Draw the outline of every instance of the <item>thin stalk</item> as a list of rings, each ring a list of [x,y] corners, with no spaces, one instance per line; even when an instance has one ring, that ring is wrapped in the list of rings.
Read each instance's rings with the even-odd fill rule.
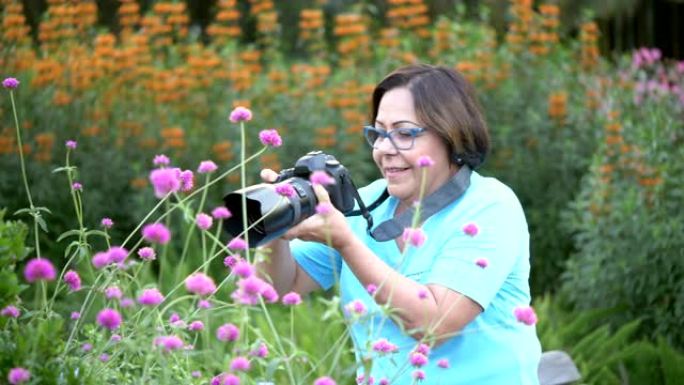
[[[263,311],[268,324],[272,332],[279,350],[284,357],[285,355],[285,351],[280,338],[277,330],[274,325],[269,313],[265,306],[264,300],[260,296],[259,301],[260,305]],[[291,384],[296,384],[290,361],[288,356],[285,360],[286,370]]]
[[[241,189],[244,189],[246,186],[246,175],[245,158],[246,146],[245,129],[244,122],[240,122],[241,142],[241,151],[240,155],[241,159],[240,167],[241,183]],[[248,225],[247,210],[246,198],[246,194],[241,194],[242,221],[243,225],[244,233],[244,239],[248,246],[249,244],[249,235],[247,229]],[[249,245],[245,251],[245,256],[247,261],[251,263],[250,252]]]

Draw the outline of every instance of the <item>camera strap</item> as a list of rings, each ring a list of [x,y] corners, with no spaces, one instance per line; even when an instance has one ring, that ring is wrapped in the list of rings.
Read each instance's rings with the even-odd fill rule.
[[[471,169],[467,165],[463,165],[456,174],[434,192],[422,200],[421,204],[420,217],[418,222],[421,223],[428,218],[450,204],[461,196],[466,191],[470,184]],[[382,195],[366,209],[358,196],[360,209],[356,215],[361,214],[368,220],[368,231],[372,238],[379,242],[383,242],[392,240],[402,235],[405,229],[411,226],[416,207],[411,207],[403,212],[399,215],[380,224],[376,228],[372,230],[372,219],[370,216],[369,211],[379,206],[389,195],[386,188]]]

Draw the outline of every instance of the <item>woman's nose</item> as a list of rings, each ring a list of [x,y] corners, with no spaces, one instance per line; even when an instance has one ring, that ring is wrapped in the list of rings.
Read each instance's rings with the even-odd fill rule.
[[[374,148],[378,151],[385,153],[391,154],[395,154],[399,152],[398,151],[394,145],[389,137],[386,137],[382,138],[378,138],[378,139],[375,143],[375,144]]]

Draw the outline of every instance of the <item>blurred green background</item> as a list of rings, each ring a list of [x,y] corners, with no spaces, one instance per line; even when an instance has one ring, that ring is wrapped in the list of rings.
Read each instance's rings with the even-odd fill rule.
[[[264,128],[279,128],[285,145],[263,156],[249,169],[248,184],[256,183],[260,167],[286,168],[307,151],[318,148],[338,156],[360,186],[378,177],[359,132],[367,120],[369,96],[374,84],[393,68],[407,63],[426,62],[457,68],[476,86],[492,132],[492,151],[481,172],[495,176],[512,187],[523,203],[531,231],[533,294],[546,313],[540,316],[540,332],[545,348],[573,349],[585,377],[596,383],[641,383],[636,378],[680,379],[684,336],[684,143],[684,73],[681,1],[432,1],[410,0],[364,1],[113,1],[1,1],[2,28],[0,56],[3,77],[14,76],[22,82],[16,96],[32,192],[38,205],[50,208],[49,232],[39,234],[46,255],[59,262],[66,246],[56,236],[75,226],[66,179],[51,171],[64,163],[64,140],[75,139],[80,143],[72,161],[79,166],[87,226],[96,227],[104,215],[115,220],[114,239],[123,237],[155,202],[147,178],[154,154],[166,153],[178,167],[195,169],[200,160],[212,159],[226,169],[238,163],[239,132],[227,122],[227,114],[235,105],[247,105],[254,113],[248,147],[253,153],[259,146],[255,133]],[[0,101],[0,207],[8,210],[4,220],[29,219],[11,215],[27,205],[20,178],[16,138],[8,97]],[[222,194],[237,187],[238,175],[231,175],[208,198],[218,206]],[[8,253],[3,267],[8,277],[18,260]],[[17,290],[8,290],[0,305],[11,302]]]

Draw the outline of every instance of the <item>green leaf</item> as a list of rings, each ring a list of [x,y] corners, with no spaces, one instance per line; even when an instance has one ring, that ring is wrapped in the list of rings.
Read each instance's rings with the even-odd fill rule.
[[[63,167],[59,167],[53,170],[52,173],[68,172],[74,170],[78,167],[74,166],[68,166],[70,167],[65,166]]]
[[[49,214],[53,214],[52,213],[47,207],[34,207],[34,210],[38,212],[45,212]]]
[[[41,228],[44,231],[42,232],[48,233],[48,230],[47,225],[42,216],[37,215],[39,216],[35,216],[35,220]]]
[[[61,241],[67,237],[74,235],[78,235],[82,232],[79,230],[73,229],[75,230],[69,230],[63,233],[58,237],[56,242],[60,242]]]

